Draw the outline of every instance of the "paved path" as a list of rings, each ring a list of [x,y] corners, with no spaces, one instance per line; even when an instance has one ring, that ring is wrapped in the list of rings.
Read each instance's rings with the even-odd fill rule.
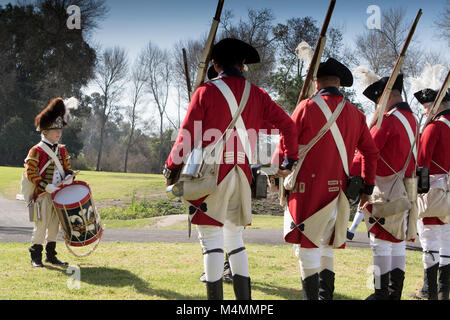
[[[28,215],[27,210],[23,201],[13,200],[6,200],[0,196],[0,242],[29,242],[33,229],[33,223],[28,221]],[[169,242],[192,243],[198,243],[197,232],[194,227],[192,231],[192,236],[188,239],[187,230],[136,229],[110,229],[106,228],[102,237],[102,242]],[[244,232],[244,242],[258,244],[281,245],[286,244],[283,239],[283,231],[280,229],[246,229]],[[369,240],[366,232],[357,232],[353,240],[347,242],[347,247],[369,248]],[[413,250],[422,250],[417,240],[415,243],[407,242],[407,248]],[[60,232],[59,240],[62,241]],[[174,219],[174,217],[169,217],[170,220]]]

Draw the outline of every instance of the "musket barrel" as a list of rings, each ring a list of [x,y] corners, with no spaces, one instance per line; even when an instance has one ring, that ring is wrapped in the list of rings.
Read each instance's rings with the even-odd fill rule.
[[[384,90],[381,96],[380,103],[378,107],[380,109],[379,112],[377,121],[376,128],[379,129],[383,120],[385,110],[389,95],[400,71],[405,59],[405,55],[408,47],[411,41],[422,13],[422,9],[419,10],[409,32],[393,70],[391,74]]]
[[[187,60],[187,56],[185,48],[182,48],[183,59],[185,72],[186,81],[188,94],[189,102],[191,99],[191,82],[189,72],[188,64]]]

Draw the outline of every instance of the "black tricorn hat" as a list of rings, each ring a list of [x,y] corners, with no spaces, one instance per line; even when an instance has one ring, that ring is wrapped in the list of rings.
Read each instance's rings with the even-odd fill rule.
[[[372,101],[376,103],[383,93],[384,90],[389,79],[389,77],[384,77],[379,80],[373,83],[366,88],[363,92],[364,95]],[[394,84],[392,89],[395,89],[401,92],[402,92],[403,86],[403,74],[399,74]]]
[[[344,65],[338,61],[332,58],[330,58],[325,62],[320,63],[318,68],[317,75],[317,79],[326,76],[337,76],[340,80],[340,85],[344,87],[351,87],[353,84],[353,76],[350,70]]]
[[[35,121],[35,126],[37,131],[49,130],[56,129],[61,129],[68,124],[64,120],[64,116],[66,112],[66,108],[64,102],[62,98],[53,98],[49,104],[41,113],[36,116]]]
[[[260,62],[260,57],[258,51],[252,46],[241,40],[233,38],[226,38],[221,40],[213,46],[211,57],[216,62],[220,64],[234,63],[239,62],[245,60],[244,64],[251,64]]]
[[[439,92],[428,88],[422,90],[415,93],[414,94],[415,98],[419,101],[420,104],[426,104],[424,103],[434,102]],[[450,92],[448,89],[447,92],[442,101],[445,102],[450,100]]]
[[[208,68],[207,75],[208,79],[211,80],[217,77],[218,75],[217,71],[215,70],[214,65],[212,65]]]
[[[426,104],[424,103],[434,102],[438,93],[438,92],[429,88],[427,88],[414,93],[415,98],[419,101],[420,104]]]

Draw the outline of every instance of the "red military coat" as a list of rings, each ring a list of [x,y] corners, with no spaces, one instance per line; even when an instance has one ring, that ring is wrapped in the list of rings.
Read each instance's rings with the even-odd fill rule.
[[[48,154],[38,145],[36,145],[31,148],[25,161],[25,167],[28,180],[29,180],[38,187],[35,190],[34,197],[35,201],[39,195],[44,192],[47,184],[52,183],[53,176],[54,170],[57,170],[53,162],[43,171],[42,175],[38,175],[44,166],[45,166],[49,159]],[[73,174],[70,162],[70,157],[64,145],[58,145],[59,150],[58,157],[62,166],[64,170],[65,175]]]
[[[446,110],[438,114],[436,118],[428,124],[426,128],[424,128],[420,141],[418,157],[418,162],[419,166],[429,167],[430,175],[439,174],[445,174],[445,172],[434,163],[436,163],[448,172],[450,171],[450,127],[442,121],[438,121],[439,118],[444,118],[450,121],[450,110]],[[438,217],[428,217],[423,219],[423,223],[426,225],[440,225],[445,224]]]
[[[297,185],[288,197],[288,205],[293,221],[298,225],[324,207],[339,195],[341,189],[345,192],[348,178],[345,173],[342,162],[331,132],[329,130],[307,154],[297,177]],[[374,185],[375,174],[378,151],[369,132],[364,114],[348,101],[336,122],[345,144],[347,153],[348,165],[350,169],[356,148],[365,156],[362,165],[362,171],[364,175],[364,181],[366,185]],[[326,123],[326,119],[322,112],[314,101],[308,99],[302,101],[297,107],[292,116],[297,128],[298,134],[297,139],[299,145],[307,145],[317,134]],[[328,105],[332,113],[343,99],[336,87],[322,89],[319,93]],[[295,228],[285,236],[285,241],[289,243],[296,243],[306,248],[317,247],[297,228]],[[283,153],[283,147],[280,143],[279,151]]]
[[[166,162],[167,167],[172,170],[180,168],[182,164],[179,160],[183,157],[186,150],[191,150],[194,145],[194,133],[196,132],[197,141],[201,140],[203,148],[214,142],[203,134],[211,129],[215,129],[224,132],[231,121],[232,116],[225,98],[218,88],[213,83],[205,82],[195,92],[190,103],[179,133]],[[296,127],[290,118],[280,106],[276,104],[264,90],[252,84],[249,99],[246,106],[241,115],[246,128],[249,132],[250,147],[255,151],[256,141],[256,133],[262,128],[267,128],[269,123],[280,131],[286,137],[285,144],[286,156],[294,160],[298,159],[298,147],[296,139]],[[224,152],[234,152],[235,157],[234,161],[223,161],[219,167],[218,182],[219,184],[235,166],[239,166],[245,174],[250,186],[251,178],[251,170],[246,156],[244,164],[237,160],[237,152],[244,152],[240,140],[236,139],[233,144],[228,139]],[[245,82],[245,78],[225,76],[221,78],[232,91],[238,104],[242,98]],[[191,222],[195,224],[206,225],[222,225],[200,209],[197,210]],[[190,202],[198,208],[204,199]]]
[[[376,174],[378,176],[389,176],[395,174],[381,159],[382,158],[397,172],[402,170],[406,162],[411,146],[408,135],[403,125],[399,119],[390,112],[384,115],[382,125],[378,131],[374,125],[370,132],[376,145],[380,152],[380,159],[378,159]],[[408,104],[403,102],[392,107],[389,111],[394,111],[395,107],[406,119],[415,134],[417,125],[415,118]],[[404,241],[395,238],[378,223],[376,223],[368,230],[378,239],[386,240],[394,243]],[[412,155],[405,173],[405,177],[411,177],[415,166],[414,156]],[[371,205],[366,209],[371,213]],[[354,161],[360,161],[358,155]]]

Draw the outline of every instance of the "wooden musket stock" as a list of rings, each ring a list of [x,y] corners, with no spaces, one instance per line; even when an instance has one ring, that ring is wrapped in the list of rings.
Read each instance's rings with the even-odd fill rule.
[[[212,49],[220,20],[220,18],[224,2],[224,0],[219,0],[215,15],[213,19],[211,27],[206,43],[204,50],[203,49],[202,57],[199,64],[197,75],[194,85],[194,92],[204,81],[211,56]]]
[[[320,34],[315,47],[314,51],[303,86],[297,102],[297,105],[303,100],[308,97],[310,91],[317,74],[317,72],[326,41],[326,34],[336,2],[336,0],[331,0],[329,6]]]

